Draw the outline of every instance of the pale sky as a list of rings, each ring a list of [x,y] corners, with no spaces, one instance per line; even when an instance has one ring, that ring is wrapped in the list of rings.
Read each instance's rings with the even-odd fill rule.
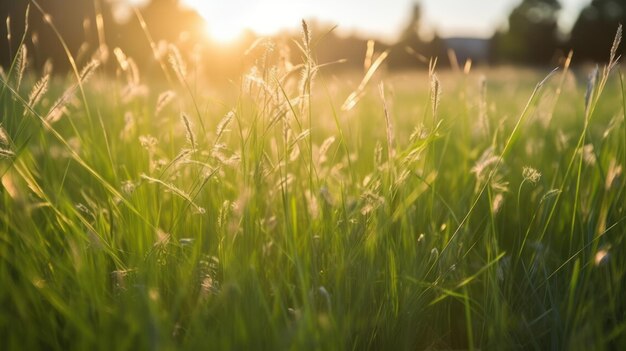
[[[429,26],[435,28],[443,36],[467,36],[469,32],[479,36],[491,36],[495,28],[502,26],[511,10],[519,4],[521,0],[423,0],[424,19]],[[562,28],[569,30],[578,16],[580,10],[590,2],[590,0],[561,0],[562,8],[560,15],[560,24]],[[412,1],[397,0],[394,2],[408,4]]]
[[[357,32],[364,35],[381,39],[394,40],[409,18],[414,0],[182,0],[185,4],[196,9],[208,21],[208,30],[213,36],[226,40],[236,37],[247,27],[262,35],[271,34],[282,28],[299,26],[300,18],[316,18],[325,23],[338,25],[338,30],[345,32]],[[488,37],[492,35],[495,29],[506,23],[506,18],[510,12],[522,0],[421,0],[423,28],[434,30],[442,37],[457,36],[469,36]],[[562,8],[560,22],[561,28],[569,29],[575,20],[581,8],[588,4],[591,0],[561,0]],[[132,2],[141,2],[147,0],[128,0]]]

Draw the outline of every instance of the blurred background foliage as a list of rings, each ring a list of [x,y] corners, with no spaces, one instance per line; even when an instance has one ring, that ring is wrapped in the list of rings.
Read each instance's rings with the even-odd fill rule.
[[[50,19],[66,43],[69,50],[78,61],[102,47],[100,53],[110,57],[114,48],[119,48],[128,56],[140,63],[144,72],[151,72],[167,52],[168,43],[174,43],[186,58],[195,63],[201,62],[207,78],[219,79],[236,77],[244,71],[251,48],[258,38],[254,33],[248,32],[236,41],[226,44],[211,40],[204,32],[204,19],[194,11],[180,5],[180,0],[153,0],[128,15],[126,21],[121,21],[113,15],[119,0],[40,0],[41,10],[33,6],[29,14],[27,35],[23,36],[25,27],[24,14],[29,0],[0,1],[0,19],[7,19],[7,24],[0,27],[0,65],[8,67],[22,38],[34,55],[33,68],[43,69],[49,59],[57,73],[67,71],[69,65],[67,57],[57,35],[46,20]],[[421,36],[421,14],[419,2],[407,9],[412,15],[395,42],[376,42],[377,51],[390,50],[387,66],[390,70],[420,68],[427,68],[427,58],[439,56],[439,67],[457,63],[451,52],[456,52],[458,63],[470,58],[477,64],[556,65],[570,50],[574,50],[574,63],[597,62],[606,61],[613,37],[619,23],[624,23],[626,18],[626,0],[594,0],[582,10],[570,33],[562,33],[556,23],[561,6],[558,0],[523,0],[509,15],[507,23],[489,39],[469,38],[442,38],[436,34],[429,38]],[[320,39],[314,49],[319,63],[342,61],[341,65],[332,65],[337,69],[353,69],[362,67],[367,46],[368,38],[338,33],[331,26],[311,21],[312,30]],[[283,32],[275,36],[275,42],[284,43],[291,48],[293,62],[298,62],[297,49],[292,42],[301,36],[296,32]],[[145,19],[146,29],[142,28],[140,18]]]

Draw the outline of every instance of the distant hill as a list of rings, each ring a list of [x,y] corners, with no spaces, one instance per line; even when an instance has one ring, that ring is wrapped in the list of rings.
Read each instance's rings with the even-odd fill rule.
[[[471,58],[472,61],[478,63],[486,63],[489,59],[490,43],[489,39],[462,37],[452,37],[443,39],[446,49],[452,49],[456,54],[457,58],[461,63]]]

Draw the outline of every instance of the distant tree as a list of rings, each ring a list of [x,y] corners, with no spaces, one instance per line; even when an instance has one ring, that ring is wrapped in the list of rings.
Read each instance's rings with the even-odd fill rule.
[[[606,61],[619,23],[626,24],[626,0],[593,0],[589,5],[582,10],[572,30],[570,40],[570,45],[574,52],[575,59],[582,61],[586,60],[599,61]]]
[[[182,6],[180,0],[152,0],[144,6],[138,9],[146,25],[145,30],[141,25],[139,19],[134,15],[125,23],[119,24],[117,32],[113,41],[114,45],[120,47],[125,53],[143,66],[144,70],[156,67],[157,65],[151,44],[155,44],[158,51],[162,54],[166,53],[167,44],[175,44],[186,58],[196,45],[205,44],[204,29],[204,21],[197,12]],[[148,41],[148,35],[153,42]]]
[[[0,66],[8,67],[15,53],[23,34],[25,10],[27,5],[27,1],[0,1]],[[8,29],[10,29],[11,34],[10,38]]]
[[[158,40],[166,40],[170,42],[175,42],[180,40],[180,36],[197,35],[203,32],[204,21],[196,11],[182,7],[180,0],[152,0],[142,11],[149,28],[151,35]]]
[[[421,5],[417,2],[413,4],[411,13],[412,13],[411,17],[407,24],[407,25],[400,36],[400,42],[419,44],[422,42],[419,32],[420,32],[421,20]]]
[[[120,47],[141,63],[153,61],[152,49],[144,31],[135,17],[131,17],[127,23],[117,23],[113,16],[109,0],[46,0],[37,2],[42,6],[43,12],[31,3],[26,40],[31,66],[41,67],[47,60],[51,59],[57,72],[64,72],[70,67],[67,54],[57,35],[46,18],[50,19],[72,55],[79,65],[83,64],[103,45],[111,51],[114,47]],[[196,12],[179,6],[180,0],[153,0],[140,10],[146,22],[149,33],[157,45],[161,42],[174,43],[180,47],[182,52],[189,51],[197,43],[202,42],[203,20]],[[29,0],[0,1],[0,65],[8,68],[14,56],[23,34],[25,13]],[[11,40],[7,40],[7,27],[5,23],[10,16]],[[99,14],[104,21],[96,21]]]
[[[508,19],[508,31],[498,33],[493,37],[495,55],[498,60],[532,64],[544,64],[550,61],[558,47],[557,30],[557,17],[560,6],[558,0],[523,0],[521,4],[513,10]]]
[[[41,6],[41,10],[31,3],[28,21],[28,29],[24,43],[28,48],[30,63],[31,67],[36,68],[41,67],[49,58],[53,62],[56,70],[63,71],[69,68],[69,61],[65,50],[50,23],[52,23],[73,57],[80,64],[88,58],[102,44],[105,38],[98,34],[96,18],[97,13],[101,15],[105,23],[111,24],[108,2],[104,0],[47,0],[38,2]],[[11,1],[0,1],[0,19],[2,23],[0,31],[0,64],[7,67],[13,58],[24,33],[26,8],[30,1],[26,0],[15,0]],[[11,41],[7,41],[7,28],[5,24],[6,18],[10,18]],[[101,28],[101,35],[105,28]]]
[[[405,28],[401,33],[398,42],[393,46],[392,51],[389,57],[389,64],[390,68],[405,68],[419,66],[420,62],[415,58],[414,54],[407,52],[407,48],[427,58],[432,57],[441,56],[446,53],[443,49],[443,44],[439,37],[435,36],[433,40],[429,41],[424,40],[420,35],[421,25],[421,7],[419,2],[415,2],[411,10],[411,16]]]

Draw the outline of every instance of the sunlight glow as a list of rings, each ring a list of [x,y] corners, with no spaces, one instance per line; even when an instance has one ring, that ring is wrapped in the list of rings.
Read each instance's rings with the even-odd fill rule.
[[[234,41],[240,37],[242,33],[242,28],[240,28],[236,25],[226,23],[218,25],[209,25],[207,22],[206,27],[206,32],[209,36],[211,38],[220,42],[226,43]]]
[[[231,41],[242,35],[244,31],[250,30],[259,35],[268,35],[275,34],[282,29],[297,26],[305,13],[303,5],[306,1],[298,0],[287,1],[283,0],[242,0],[220,1],[192,0],[183,0],[184,4],[196,10],[207,22],[207,31],[210,37],[216,40],[224,42]]]
[[[301,19],[310,19],[315,18],[328,25],[339,25],[338,32],[354,34],[392,41],[397,40],[397,36],[403,29],[410,17],[412,6],[416,0],[272,0],[181,0],[182,4],[197,11],[207,22],[207,35],[213,39],[223,42],[229,42],[240,36],[246,30],[250,30],[259,35],[272,35],[284,29],[299,29]],[[467,36],[490,37],[496,29],[501,27],[505,24],[508,14],[521,0],[420,0],[423,12],[423,22],[425,32],[432,31],[443,37],[456,36]],[[563,9],[561,13],[560,26],[566,30],[572,26],[580,9],[591,0],[562,0]],[[134,5],[144,5],[151,0],[111,0],[115,3],[126,3]],[[130,13],[127,8],[124,14],[128,17]]]

